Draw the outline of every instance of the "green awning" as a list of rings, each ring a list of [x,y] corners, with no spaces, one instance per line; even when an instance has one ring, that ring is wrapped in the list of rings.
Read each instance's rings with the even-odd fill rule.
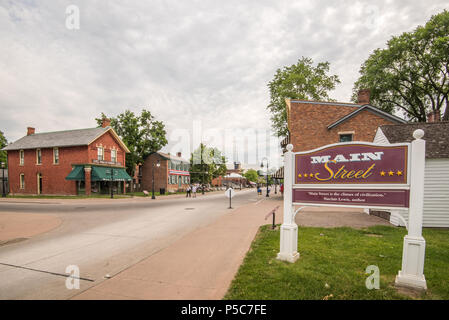
[[[65,179],[67,180],[71,180],[84,181],[84,166],[75,166],[69,174]]]
[[[116,168],[97,166],[92,166],[91,179],[91,181],[111,181],[111,177],[113,181],[129,181],[133,179],[126,173],[126,172],[124,168]]]

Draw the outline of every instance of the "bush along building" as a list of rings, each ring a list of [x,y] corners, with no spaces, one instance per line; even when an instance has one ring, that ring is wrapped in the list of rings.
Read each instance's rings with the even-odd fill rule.
[[[40,133],[36,133],[34,128],[28,127],[27,135],[4,148],[7,152],[10,189],[10,194],[53,195],[74,195],[83,194],[87,195],[109,193],[111,187],[115,193],[125,193],[126,182],[132,180],[125,170],[125,155],[130,151],[111,127],[108,119],[104,119],[101,127],[84,129]]]
[[[179,151],[176,156],[174,155],[168,154],[161,152],[154,152],[147,156],[140,168],[141,176],[141,185],[142,189],[151,192],[153,189],[153,171],[154,173],[154,188],[155,192],[161,192],[159,193],[184,191],[190,183],[189,161],[183,158]]]

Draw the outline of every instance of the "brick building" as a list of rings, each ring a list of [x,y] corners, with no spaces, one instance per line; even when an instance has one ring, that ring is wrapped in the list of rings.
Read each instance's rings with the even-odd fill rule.
[[[166,192],[176,192],[185,190],[190,183],[190,177],[189,168],[190,164],[188,160],[182,158],[179,151],[176,156],[160,152],[155,152],[146,157],[140,168],[140,176],[141,185],[143,190],[152,191],[153,181],[153,169],[154,171],[154,188],[155,192],[160,192],[163,190]]]
[[[23,194],[70,195],[98,193],[109,193],[111,184],[115,191],[119,193],[125,192],[125,183],[131,179],[125,170],[125,153],[130,152],[109,124],[109,120],[105,119],[101,127],[84,129],[40,133],[36,133],[34,128],[28,127],[27,135],[4,148],[7,152],[10,189],[10,194]]]
[[[406,121],[370,105],[370,92],[367,88],[359,91],[357,103],[324,102],[302,100],[286,99],[287,109],[287,117],[289,134],[281,143],[281,147],[285,150],[286,145],[290,143],[293,144],[293,152],[305,151],[314,149],[328,144],[353,141],[359,141],[372,142],[376,134],[377,128],[383,125],[402,124],[406,123]],[[283,167],[273,176],[279,179],[283,179]]]
[[[289,141],[294,147],[293,152],[311,150],[327,144],[352,141],[361,141],[372,142],[379,126],[393,124],[401,124],[406,123],[406,121],[383,111],[369,104],[369,90],[360,90],[358,97],[358,103],[321,102],[301,100],[286,99],[287,107],[287,114],[289,134]]]

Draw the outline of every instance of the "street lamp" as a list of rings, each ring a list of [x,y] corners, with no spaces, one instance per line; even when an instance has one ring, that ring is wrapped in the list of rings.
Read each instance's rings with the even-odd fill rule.
[[[152,172],[152,199],[155,199],[154,188],[154,168],[155,166],[159,168],[160,166],[160,160],[157,160],[157,163],[153,163]]]
[[[5,163],[3,162],[1,162],[2,174],[2,197],[6,197],[5,182],[4,175]]]
[[[267,170],[266,175],[266,182],[267,186],[266,197],[269,197],[269,193],[268,189],[269,191],[268,182],[269,184],[268,179],[268,169],[269,167],[268,160],[269,159],[265,158],[263,160],[262,158],[261,166],[262,170],[264,167],[264,161],[265,159],[267,163],[266,166]]]

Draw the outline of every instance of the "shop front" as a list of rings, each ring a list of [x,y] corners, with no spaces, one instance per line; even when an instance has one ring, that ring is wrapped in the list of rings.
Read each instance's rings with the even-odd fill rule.
[[[125,191],[126,183],[132,180],[123,167],[96,165],[74,165],[72,170],[65,180],[71,180],[76,182],[77,192],[78,195],[103,194],[111,194],[111,187],[114,194],[123,194]]]

